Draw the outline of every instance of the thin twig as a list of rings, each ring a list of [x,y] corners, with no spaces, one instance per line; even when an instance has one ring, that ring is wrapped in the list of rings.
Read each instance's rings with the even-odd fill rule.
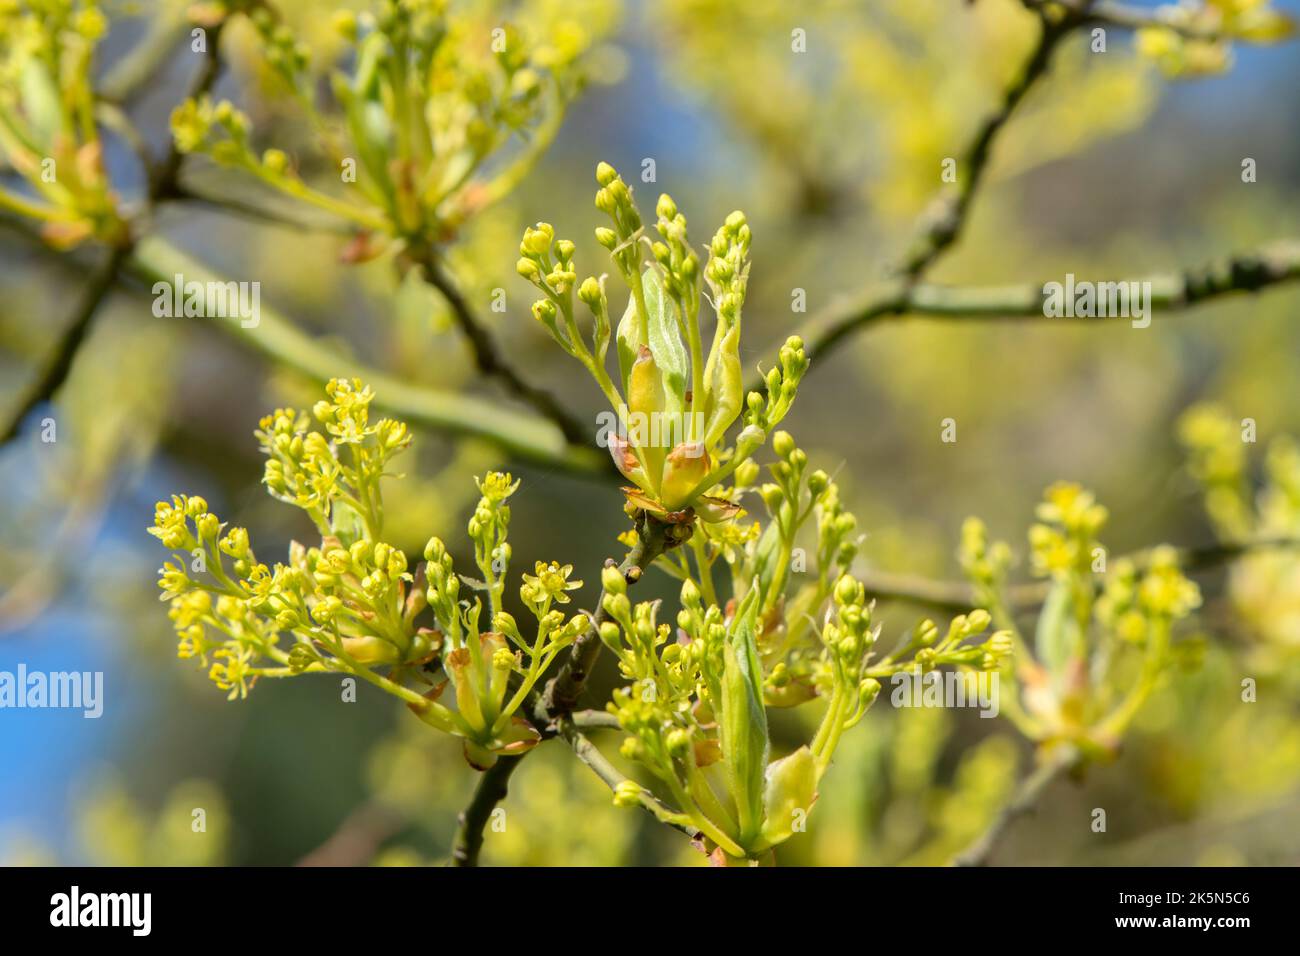
[[[940,197],[923,230],[896,271],[899,278],[831,304],[801,331],[810,359],[829,354],[851,334],[884,320],[917,316],[960,318],[1045,318],[1043,284],[987,288],[926,285],[920,281],[933,263],[959,239],[991,158],[996,138],[1035,83],[1047,74],[1056,48],[1073,30],[1091,23],[1109,23],[1133,28],[1160,25],[1193,36],[1197,29],[1178,22],[1178,15],[1091,0],[1021,0],[1027,8],[1038,13],[1041,26],[1038,40],[1014,81],[1004,90],[999,107],[983,121],[965,150],[959,168],[964,174],[955,191]],[[1237,255],[1201,269],[1149,277],[1152,284],[1152,306],[1177,311],[1226,294],[1257,290],[1300,278],[1300,243],[1287,239],[1269,248]]]
[[[1074,767],[1079,758],[1078,750],[1068,745],[1061,745],[1021,783],[1012,798],[1001,810],[990,825],[978,839],[953,859],[953,865],[963,867],[985,866],[998,843],[1012,823],[1021,816],[1033,811],[1041,795],[1058,776]]]
[[[599,637],[599,626],[609,618],[604,606],[605,593],[602,589],[597,607],[591,618],[590,626],[578,637],[557,674],[547,685],[535,716],[544,724],[571,711],[579,699],[602,646]],[[648,568],[667,547],[664,525],[648,519],[643,522],[637,543],[632,547],[618,568],[629,584],[638,580],[643,569]]]
[[[61,332],[53,354],[48,360],[39,377],[27,390],[11,415],[0,438],[0,446],[15,439],[23,422],[36,407],[52,399],[68,378],[76,357],[89,332],[93,319],[110,290],[115,285],[120,267],[131,251],[125,245],[112,248],[101,266],[93,272],[87,284],[81,292],[78,304],[72,318]]]
[[[628,780],[595,746],[585,735],[578,730],[573,717],[565,716],[556,721],[558,735],[568,742],[577,757],[585,764],[613,791]],[[700,838],[699,830],[687,823],[645,789],[640,787],[638,797],[639,804],[661,822],[676,829],[692,839]]]
[[[283,214],[265,205],[228,196],[215,196],[183,184],[178,184],[169,194],[161,199],[193,204],[219,212],[239,217],[259,223],[290,229],[301,232],[318,233],[322,232],[340,235],[351,235],[355,233],[351,227],[323,217],[315,222]]]
[[[575,418],[548,392],[526,382],[505,358],[434,250],[426,249],[415,259],[425,281],[438,290],[450,307],[453,318],[469,345],[477,368],[483,375],[497,380],[512,394],[527,403],[555,424],[570,443],[580,445],[590,443],[592,431]]]
[[[567,716],[574,726],[580,730],[605,729],[618,729],[620,725],[616,716],[605,711],[587,710],[575,711]]]
[[[377,391],[375,406],[416,426],[449,434],[479,438],[520,459],[584,478],[604,477],[610,456],[593,448],[568,444],[551,421],[477,396],[413,385],[357,361],[300,330],[300,326],[268,302],[261,302],[258,325],[246,328],[238,315],[219,316],[207,322],[208,326],[283,367],[322,383],[344,374],[362,377]],[[176,274],[182,274],[202,291],[200,306],[205,306],[206,290],[230,280],[184,252],[167,239],[155,235],[139,240],[118,275],[119,283],[150,288],[156,283],[171,284]],[[0,224],[29,239],[38,240],[39,232],[27,221],[0,214]],[[84,251],[75,251],[68,257],[75,262],[85,262]]]
[[[829,352],[854,330],[878,318],[906,313],[911,295],[927,271],[960,238],[993,151],[995,140],[1036,82],[1046,74],[1058,43],[1081,22],[1076,14],[1053,21],[1039,11],[1040,33],[1034,46],[1012,83],[1003,91],[998,107],[982,121],[964,150],[959,166],[962,176],[955,190],[941,195],[922,218],[923,226],[900,263],[891,271],[897,278],[883,295],[872,291],[855,295],[846,303],[836,303],[834,307],[846,311],[832,312],[814,319],[802,334],[810,359]],[[757,379],[748,387],[762,389],[763,383]]]
[[[223,23],[209,29],[208,44],[201,67],[191,82],[186,94],[186,99],[198,99],[213,89],[224,68],[219,48]],[[185,154],[181,152],[174,138],[169,138],[168,148],[162,159],[149,173],[149,192],[151,203],[169,195],[176,187]]]
[[[1080,22],[1078,14],[1069,14],[1055,21],[1043,16],[1037,42],[1015,78],[1004,90],[998,107],[983,120],[964,152],[958,167],[962,175],[956,190],[940,199],[925,228],[903,261],[899,271],[910,279],[916,280],[959,238],[967,220],[971,205],[983,180],[997,137],[1036,82],[1047,73],[1057,46]]]

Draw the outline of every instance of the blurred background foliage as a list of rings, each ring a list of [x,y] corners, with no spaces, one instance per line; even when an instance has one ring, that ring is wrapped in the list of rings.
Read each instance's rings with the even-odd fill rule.
[[[242,704],[227,703],[198,672],[178,664],[152,579],[159,555],[144,532],[154,500],[178,488],[202,495],[231,523],[255,528],[268,555],[311,530],[265,496],[252,428],[269,407],[310,404],[315,385],[246,351],[201,319],[156,319],[140,293],[111,294],[54,405],[58,442],[39,441],[40,408],[0,454],[0,668],[105,670],[106,717],[6,711],[0,717],[0,857],[10,862],[167,863],[443,863],[458,813],[474,784],[454,742],[429,732],[375,692],[347,704],[327,677],[261,687]],[[587,232],[596,160],[628,170],[644,205],[665,190],[703,227],[742,207],[755,235],[744,360],[751,370],[806,316],[791,313],[792,290],[805,289],[809,313],[886,275],[937,191],[941,160],[959,154],[1033,45],[1037,22],[1018,0],[781,3],[776,0],[538,3],[486,4],[483,17],[531,19],[599,33],[590,86],[571,108],[554,144],[511,197],[480,214],[456,234],[448,265],[515,365],[594,427],[602,396],[571,371],[527,312],[531,297],[513,269],[523,225],[545,218],[576,238]],[[837,482],[866,535],[858,567],[954,579],[960,521],[976,513],[1004,538],[1029,525],[1041,489],[1058,477],[1081,482],[1111,508],[1108,541],[1121,552],[1163,541],[1184,545],[1300,531],[1300,469],[1283,435],[1300,435],[1300,289],[1293,286],[1161,316],[1145,331],[1118,324],[886,320],[816,363],[785,426]],[[1103,55],[1077,32],[1000,139],[962,242],[929,278],[977,284],[1139,275],[1189,266],[1294,233],[1300,218],[1300,64],[1295,45],[1236,44],[1202,76],[1147,38],[1111,29]],[[1300,561],[1268,553],[1202,575],[1204,660],[1154,695],[1117,762],[1052,786],[1036,814],[1011,830],[995,859],[1013,863],[1280,863],[1300,860]],[[966,712],[891,709],[883,699],[843,743],[806,834],[781,847],[782,864],[940,864],[984,830],[1032,759],[1007,723]],[[340,265],[345,236],[269,224],[189,203],[161,207],[154,227],[224,274],[260,279],[264,299],[343,354],[413,383],[488,393],[440,295],[387,258]],[[680,835],[611,803],[608,790],[560,744],[546,744],[513,777],[504,830],[488,832],[483,862],[501,864],[705,864]],[[559,558],[588,582],[577,603],[595,600],[599,566],[626,525],[616,484],[513,463],[524,484],[513,502],[516,559]],[[85,269],[9,229],[0,231],[0,401],[14,404],[59,335]],[[488,443],[422,432],[387,500],[394,543],[415,554],[433,533],[461,552],[474,475],[510,462]],[[231,67],[215,88],[252,117],[258,145],[310,157],[313,137],[244,21],[222,37]],[[185,28],[185,2],[106,3],[113,27],[100,51],[102,73],[157,30]],[[179,41],[130,113],[156,151],[193,62]],[[338,47],[329,16],[338,2],[279,4],[295,36],[324,64]],[[110,138],[106,162],[121,193],[140,192],[143,180],[125,145]],[[196,163],[190,180],[258,204],[266,198],[211,164]],[[885,606],[886,638],[915,622],[916,608]],[[1258,423],[1258,444],[1241,444],[1236,424],[1245,417]],[[1108,832],[1090,832],[1091,808],[1107,808]],[[603,701],[615,677],[609,667],[590,690]],[[946,417],[959,422],[955,445],[938,440]],[[1241,702],[1242,678],[1258,680],[1257,702]],[[1257,160],[1258,182],[1242,183],[1242,158]],[[655,183],[635,181],[645,158],[655,159]],[[801,739],[808,726],[774,727],[775,738]],[[791,54],[793,29],[806,31],[807,53]],[[191,830],[192,809],[206,810],[206,830]],[[489,309],[495,289],[505,289],[505,312]],[[651,574],[646,595],[674,590]],[[580,261],[598,247],[579,237]]]

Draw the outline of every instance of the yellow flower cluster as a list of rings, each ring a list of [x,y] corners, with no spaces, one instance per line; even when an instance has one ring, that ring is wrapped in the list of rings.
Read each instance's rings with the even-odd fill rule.
[[[40,222],[44,240],[56,248],[67,249],[93,238],[111,245],[124,245],[130,234],[104,167],[104,147],[98,133],[97,100],[93,84],[95,51],[109,24],[97,0],[45,0],[39,3],[0,3],[0,160],[0,165],[18,172],[35,198],[0,188],[0,209]]]
[[[961,560],[978,598],[1001,628],[1004,656],[985,665],[1000,669],[1011,687],[1003,692],[1002,710],[1023,734],[1047,747],[1068,743],[1086,760],[1112,756],[1127,726],[1173,665],[1173,624],[1189,616],[1201,603],[1199,588],[1180,571],[1177,551],[1164,545],[1141,557],[1109,560],[1097,538],[1108,512],[1087,489],[1061,481],[1048,488],[1029,533],[1033,573],[1051,579],[1035,623],[1032,643],[1021,634],[1006,580],[1011,560],[1009,548],[1002,542],[989,543],[983,523],[970,518],[963,527]]]
[[[186,101],[172,114],[172,132],[180,151],[206,153],[216,161],[240,169],[301,202],[318,207],[370,234],[353,259],[441,240],[484,207],[509,193],[549,145],[568,107],[595,69],[588,66],[617,21],[618,4],[608,0],[529,3],[503,21],[499,7],[487,0],[450,4],[442,0],[379,0],[367,12],[339,11],[332,20],[339,48],[317,63],[319,52],[268,6],[256,5],[247,12],[267,60],[319,134],[319,146],[336,169],[342,190],[304,181],[281,148],[254,149],[249,119],[228,102]],[[340,116],[326,115],[317,99],[322,69],[327,73]]]
[[[272,496],[305,509],[322,534],[318,547],[291,543],[287,562],[269,566],[256,560],[246,529],[222,524],[202,497],[178,495],[157,504],[150,533],[176,556],[162,568],[159,584],[179,639],[178,654],[207,664],[210,678],[232,700],[245,697],[260,678],[326,672],[358,676],[400,699],[427,724],[464,739],[465,755],[476,768],[490,767],[500,753],[517,753],[540,740],[536,731],[516,714],[554,658],[589,626],[583,614],[566,619],[552,604],[565,604],[581,582],[570,579],[572,566],[538,562],[535,575],[524,575],[521,594],[537,620],[536,636],[527,640],[500,604],[511,551],[506,537],[510,511],[506,502],[520,484],[508,474],[490,473],[478,482],[482,497],[467,526],[484,580],[473,585],[485,593],[490,628],[479,628],[484,600],[463,601],[451,557],[439,539],[430,540],[419,582],[404,553],[381,539],[383,510],[380,480],[391,457],[411,443],[406,426],[390,419],[370,420],[374,392],[357,380],[333,380],[311,414],[282,408],[261,420],[256,436],[267,458],[265,482]],[[438,701],[448,682],[455,687],[454,707]],[[323,430],[312,430],[312,416]],[[432,621],[421,620],[431,607]]]
[[[1265,44],[1284,40],[1294,32],[1294,21],[1270,5],[1270,0],[1195,0],[1158,8],[1160,16],[1170,26],[1150,26],[1137,30],[1136,43],[1139,53],[1157,64],[1163,73],[1171,77],[1194,77],[1221,73],[1229,69],[1233,61],[1232,41]]]
[[[1036,513],[1041,522],[1032,526],[1029,532],[1033,565],[1035,574],[1065,576],[1093,561],[1097,534],[1106,521],[1109,513],[1103,506],[1097,504],[1093,495],[1076,484],[1059,481],[1047,489],[1044,501],[1038,507]]]
[[[598,164],[596,207],[610,217],[611,225],[597,228],[595,234],[628,290],[627,306],[616,328],[612,322],[604,278],[587,277],[579,283],[572,240],[556,239],[553,225],[542,221],[524,231],[516,271],[544,295],[533,304],[533,315],[562,349],[586,366],[610,403],[614,426],[602,436],[619,471],[635,486],[625,489],[630,507],[671,523],[689,523],[696,515],[715,522],[735,514],[729,502],[711,493],[749,460],[788,412],[809,362],[800,339],[792,336],[779,351],[777,364],[765,376],[766,394],[744,392],[740,354],[741,316],[748,278],[751,231],[743,212],[732,212],[714,236],[704,267],[688,241],[686,219],[670,196],[661,195],[656,206],[658,241],[649,241],[632,191],[612,166]],[[712,303],[717,316],[712,342],[706,355],[699,318],[702,298]],[[594,318],[589,345],[579,326],[574,302],[574,292]],[[615,341],[619,378],[614,381],[605,367],[610,344]],[[744,426],[731,446],[726,443],[726,433],[743,414]]]

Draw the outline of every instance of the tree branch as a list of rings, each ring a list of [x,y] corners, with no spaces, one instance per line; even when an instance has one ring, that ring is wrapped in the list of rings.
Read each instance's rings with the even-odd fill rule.
[[[547,684],[543,692],[531,694],[523,706],[543,737],[564,735],[566,726],[571,735],[579,733],[571,713],[585,686],[586,680],[600,653],[599,625],[609,618],[604,608],[606,593],[602,587],[595,611],[591,613],[589,626],[576,640],[556,675]],[[667,548],[666,528],[647,516],[638,527],[638,540],[618,567],[629,585],[640,579],[642,570]],[[490,816],[493,803],[473,814],[469,810],[482,801],[492,800],[495,790],[481,781],[469,809],[461,815],[461,827],[456,838],[456,846],[473,839],[482,840],[481,829]],[[580,715],[585,725],[598,726],[601,715],[587,710]],[[480,828],[476,836],[465,832],[476,824]],[[496,801],[504,798],[505,790],[501,785]],[[594,746],[588,743],[580,749],[594,751]],[[606,567],[613,565],[613,559],[608,559]],[[512,759],[521,761],[526,754]],[[488,773],[500,766],[500,760]]]
[[[222,73],[224,66],[220,53],[220,43],[224,22],[211,28],[208,33],[208,43],[201,66],[186,92],[185,99],[198,99],[211,91]],[[174,139],[169,135],[168,148],[162,159],[149,173],[149,195],[151,205],[170,194],[176,188],[182,164],[185,158]]]
[[[1061,745],[1020,784],[1012,798],[1002,809],[985,832],[973,844],[953,858],[953,865],[961,867],[985,866],[997,844],[1012,823],[1021,816],[1033,811],[1041,795],[1058,776],[1074,767],[1079,759],[1079,752],[1071,745]]]
[[[825,357],[852,334],[884,321],[923,318],[965,320],[1092,321],[1096,320],[1052,318],[1044,314],[1044,283],[1024,283],[995,286],[952,286],[924,283],[911,284],[902,279],[832,303],[801,330],[810,357]],[[1300,239],[1290,238],[1178,272],[1159,273],[1112,281],[1151,284],[1150,308],[1179,313],[1229,295],[1256,292],[1300,280]]]
[[[522,759],[521,757],[500,757],[494,765],[482,773],[469,804],[459,816],[457,833],[454,839],[452,851],[452,865],[458,867],[476,867],[484,838],[484,830],[496,806],[507,797],[509,779]]]
[[[1048,72],[1054,51],[1065,36],[1082,22],[1077,14],[1069,14],[1055,21],[1037,9],[1040,23],[1039,38],[1011,84],[1003,91],[998,107],[983,120],[963,150],[959,170],[962,175],[955,189],[939,196],[923,216],[920,231],[900,263],[891,272],[897,277],[884,292],[869,290],[832,305],[800,331],[811,360],[829,352],[852,331],[879,318],[906,313],[912,294],[926,272],[960,237],[989,162],[996,139],[1035,84]],[[764,382],[755,379],[747,388],[761,390]],[[1034,9],[1033,3],[1026,2],[1027,8]]]
[[[245,328],[238,316],[212,318],[212,326],[284,366],[321,383],[343,374],[362,377],[376,390],[375,405],[418,426],[487,440],[522,459],[576,473],[601,473],[608,457],[590,448],[571,446],[550,422],[468,395],[413,386],[376,369],[364,367],[319,343],[271,305],[260,303],[258,325]],[[205,291],[210,283],[227,281],[165,240],[155,236],[139,242],[125,269],[148,286],[158,282],[170,284],[179,273],[201,285]]]
[[[0,438],[0,446],[15,439],[24,420],[38,406],[52,399],[68,378],[76,357],[89,332],[94,316],[116,282],[119,270],[129,254],[128,247],[120,246],[111,249],[106,259],[92,274],[82,293],[73,317],[61,332],[53,353],[36,381],[27,389],[11,414]]]
[[[543,726],[572,710],[580,697],[588,677],[599,655],[602,645],[599,638],[599,626],[609,618],[604,606],[605,593],[603,588],[589,627],[576,639],[558,673],[547,685],[534,715]],[[643,569],[648,568],[658,556],[667,549],[664,526],[647,517],[638,528],[638,540],[617,568],[629,584],[639,580]]]
[[[955,191],[942,196],[926,218],[928,222],[901,264],[899,271],[910,280],[917,280],[961,235],[972,203],[981,184],[997,137],[1036,82],[1048,72],[1057,44],[1081,23],[1078,13],[1068,13],[1056,21],[1040,15],[1040,31],[1038,39],[1016,77],[1004,91],[998,107],[984,119],[964,151],[958,168],[962,175]]]
[[[1055,49],[1071,31],[1093,22],[1129,27],[1164,26],[1187,35],[1208,36],[1191,24],[1178,24],[1176,15],[1097,0],[1023,0],[1025,6],[1040,15],[1041,29],[1038,40],[1014,81],[1005,90],[998,108],[983,121],[965,150],[959,168],[964,175],[953,192],[939,198],[908,253],[894,271],[896,278],[833,303],[799,330],[811,359],[829,354],[853,333],[883,320],[920,316],[958,318],[1044,318],[1042,284],[993,287],[955,287],[922,284],[921,279],[938,258],[959,239],[990,160],[996,139],[1034,84],[1048,72]],[[1272,247],[1240,254],[1200,270],[1151,277],[1154,306],[1177,311],[1229,293],[1256,290],[1300,278],[1300,243],[1286,239]],[[762,388],[757,380],[750,387]]]
[[[573,726],[580,730],[605,729],[618,729],[620,725],[616,716],[605,711],[588,710],[575,711],[568,715],[568,719],[572,722]]]
[[[525,382],[498,349],[489,331],[481,322],[433,248],[424,248],[415,259],[424,280],[438,290],[450,307],[453,318],[469,345],[477,368],[484,376],[498,380],[512,394],[528,404],[556,425],[570,444],[581,445],[588,443],[592,431],[575,418],[548,392]]]

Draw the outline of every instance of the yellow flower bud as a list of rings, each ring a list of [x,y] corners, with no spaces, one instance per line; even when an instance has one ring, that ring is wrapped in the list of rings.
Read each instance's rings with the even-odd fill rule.
[[[616,806],[627,808],[640,805],[642,789],[638,784],[629,780],[623,780],[613,790],[613,801]]]
[[[602,569],[601,580],[603,590],[609,595],[620,594],[625,594],[627,589],[626,582],[623,572],[618,567],[611,565]]]
[[[602,161],[598,165],[596,171],[596,178],[598,183],[602,186],[608,186],[619,177],[615,169],[607,163]]]

